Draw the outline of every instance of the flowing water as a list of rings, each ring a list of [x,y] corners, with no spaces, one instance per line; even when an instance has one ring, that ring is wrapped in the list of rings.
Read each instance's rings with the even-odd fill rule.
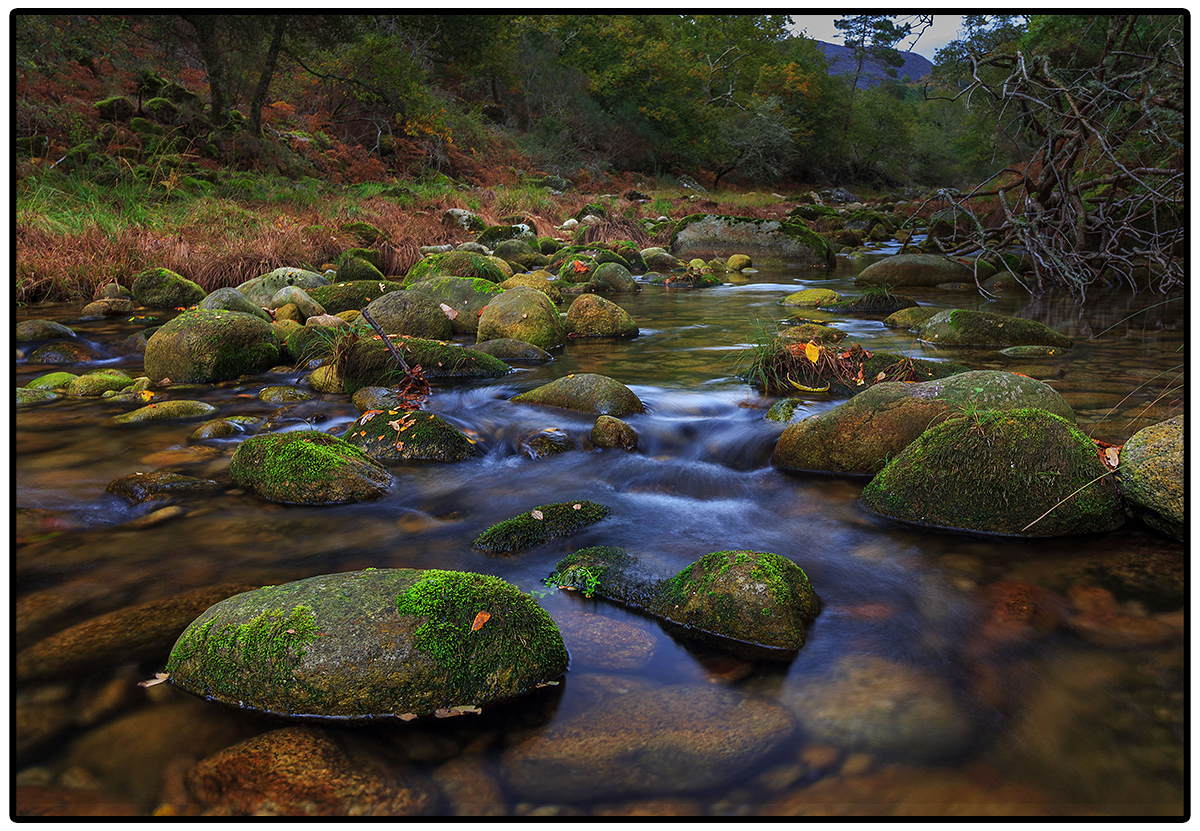
[[[570,343],[549,363],[494,379],[438,384],[426,407],[474,436],[487,455],[459,464],[392,468],[397,481],[385,498],[364,504],[320,508],[274,505],[236,489],[186,500],[166,515],[104,493],[108,482],[136,471],[169,470],[224,480],[239,438],[191,443],[195,421],[117,427],[110,418],[135,406],[94,399],[66,399],[16,412],[14,440],[18,537],[13,571],[15,598],[80,585],[103,586],[112,599],[93,603],[93,614],[218,583],[280,583],[325,573],[391,567],[456,569],[496,575],[531,593],[557,621],[586,619],[585,634],[567,637],[573,666],[559,689],[479,716],[370,729],[391,743],[420,775],[433,774],[469,754],[484,773],[489,811],[513,814],[691,813],[724,814],[831,812],[975,813],[984,802],[1000,813],[1179,814],[1185,803],[1184,638],[1143,648],[1099,645],[1065,626],[1047,626],[1001,643],[985,629],[987,606],[999,586],[1016,582],[1064,596],[1074,584],[1109,586],[1126,617],[1162,619],[1182,610],[1185,548],[1132,520],[1113,534],[1043,540],[984,539],[911,530],[870,515],[856,501],[865,480],[788,474],[768,462],[783,425],[763,418],[772,401],[737,378],[738,360],[761,327],[789,316],[778,300],[799,288],[822,287],[853,293],[853,275],[868,261],[839,260],[836,270],[765,269],[718,288],[691,292],[647,287],[638,294],[613,296],[642,327],[635,340]],[[973,292],[909,290],[923,305],[983,309],[1040,320],[1074,338],[1075,347],[1059,358],[1017,359],[989,352],[931,348],[874,320],[811,315],[841,327],[865,347],[1019,372],[1044,380],[1062,393],[1092,437],[1118,445],[1140,428],[1182,412],[1186,303],[1119,291],[1094,291],[1085,302],[1008,290],[992,303]],[[679,772],[657,791],[558,799],[506,786],[502,750],[517,739],[587,715],[625,689],[630,708],[649,690],[677,686],[727,690],[788,706],[801,724],[790,738],[699,789]],[[824,606],[797,658],[788,664],[755,664],[673,636],[650,619],[612,604],[546,588],[541,582],[565,553],[590,545],[620,545],[664,577],[711,551],[730,549],[770,551],[795,561],[807,572]],[[186,701],[198,712],[247,719],[165,686],[138,692],[97,723],[75,727],[18,764],[18,783],[96,787],[125,796],[147,812],[180,802],[176,754],[190,761],[230,743],[187,732],[198,748],[164,734],[180,729],[166,714]],[[640,437],[638,453],[593,449],[588,441],[593,415],[508,403],[513,394],[579,371],[605,374],[632,387],[649,411],[626,419]],[[262,386],[303,381],[304,372],[257,375],[185,393],[220,407],[220,415],[259,415],[275,429],[344,430],[357,413],[344,395],[281,407],[254,398]],[[516,556],[489,556],[471,548],[471,539],[490,526],[536,505],[585,498],[612,507],[610,519]],[[18,309],[18,318],[45,317],[69,324],[102,354],[102,363],[140,375],[140,359],[113,348],[146,322],[77,320],[77,305]],[[137,746],[108,748],[116,763],[88,762],[79,746],[132,712],[143,719]],[[519,452],[521,438],[546,427],[567,431],[577,449],[537,460]],[[630,660],[604,657],[605,632],[642,644]],[[163,759],[162,767],[136,779],[121,756]],[[90,369],[18,363],[18,386],[47,371]],[[821,412],[839,402],[812,394],[796,415]],[[280,726],[251,719],[251,733]]]

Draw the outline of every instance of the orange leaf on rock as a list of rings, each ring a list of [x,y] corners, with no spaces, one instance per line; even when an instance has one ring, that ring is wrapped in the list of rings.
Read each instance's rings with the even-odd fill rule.
[[[478,631],[490,618],[490,613],[486,611],[480,611],[476,616],[471,627],[471,631]]]

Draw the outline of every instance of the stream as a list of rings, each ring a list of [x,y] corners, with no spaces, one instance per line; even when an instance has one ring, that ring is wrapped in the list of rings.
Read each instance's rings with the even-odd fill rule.
[[[684,292],[646,285],[638,295],[609,295],[637,320],[641,334],[627,341],[571,341],[547,364],[519,367],[503,378],[437,383],[425,407],[468,433],[486,454],[457,464],[391,468],[397,482],[379,501],[332,507],[282,506],[237,489],[185,500],[165,515],[160,502],[133,506],[104,491],[109,482],[137,471],[167,470],[228,481],[228,462],[242,437],[191,442],[198,420],[117,427],[110,419],[137,405],[73,398],[15,411],[15,507],[33,526],[20,524],[11,573],[13,599],[77,586],[104,587],[88,611],[63,616],[62,623],[220,583],[277,584],[321,574],[369,568],[437,568],[493,574],[534,595],[563,628],[573,661],[560,687],[483,713],[438,721],[321,729],[383,744],[408,774],[445,783],[470,760],[474,800],[480,813],[533,816],[818,814],[822,813],[1182,815],[1186,803],[1185,638],[1144,648],[1098,643],[1061,624],[1005,639],[990,635],[984,621],[998,591],[1014,582],[1063,596],[1076,584],[1108,587],[1128,617],[1167,616],[1184,610],[1186,547],[1132,519],[1113,533],[1049,539],[980,538],[911,530],[870,514],[857,503],[865,479],[793,474],[771,468],[769,456],[784,426],[763,417],[773,402],[737,378],[739,358],[762,327],[796,314],[837,325],[866,348],[1022,373],[1051,384],[1075,410],[1079,427],[1094,438],[1119,445],[1140,429],[1183,412],[1187,301],[1113,289],[1090,291],[1086,300],[1006,289],[991,303],[972,291],[901,289],[926,306],[982,309],[1041,321],[1076,341],[1061,357],[1015,358],[995,352],[932,347],[868,317],[838,317],[780,306],[781,298],[804,287],[854,294],[853,276],[870,261],[839,258],[836,269],[762,269],[717,288]],[[618,735],[613,709],[667,688],[722,690],[784,706],[798,719],[794,733],[713,782],[666,771],[651,789],[612,788],[565,798],[508,782],[504,752],[524,737],[593,719],[597,732]],[[542,585],[562,555],[590,545],[620,546],[666,577],[707,553],[734,548],[774,552],[803,567],[823,605],[797,658],[788,663],[754,663],[678,637],[633,610]],[[285,726],[201,701],[171,687],[135,688],[162,666],[114,667],[87,684],[125,683],[120,705],[74,726],[15,766],[18,785],[92,788],[122,797],[144,814],[192,811],[182,785],[188,765],[242,738]],[[570,373],[603,373],[631,387],[648,411],[625,419],[639,435],[637,453],[591,448],[592,414],[509,403],[510,397]],[[304,383],[305,371],[261,374],[176,394],[216,405],[220,416],[247,415],[269,420],[271,430],[315,428],[340,434],[358,414],[345,395],[281,406],[255,399],[265,385]],[[493,556],[471,549],[471,541],[489,526],[540,505],[572,499],[596,501],[613,509],[607,520],[517,555]],[[17,319],[48,318],[70,326],[103,356],[89,366],[14,364],[17,386],[50,371],[114,366],[140,376],[142,360],[115,347],[147,321],[78,319],[79,304],[17,308]],[[576,450],[535,460],[520,452],[522,438],[549,427],[569,433]],[[808,393],[795,417],[822,412],[841,400]],[[666,751],[658,763],[643,756],[620,764],[672,767]],[[704,769],[703,749],[678,751]],[[607,756],[591,772],[608,782]]]

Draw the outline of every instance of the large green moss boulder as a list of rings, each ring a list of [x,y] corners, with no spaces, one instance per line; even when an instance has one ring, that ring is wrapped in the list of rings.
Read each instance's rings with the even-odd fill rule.
[[[583,549],[560,560],[546,583],[579,590],[588,596],[599,596],[637,609],[680,626],[690,636],[700,635],[734,651],[749,651],[771,658],[790,659],[805,643],[807,628],[820,612],[820,603],[805,573],[794,562],[772,553],[743,550],[718,551],[705,555],[670,578],[657,580],[646,572],[636,558],[619,549],[603,547]]]
[[[115,96],[107,98],[95,103],[94,106],[100,118],[105,121],[120,122],[126,121],[134,115],[137,109],[134,103],[124,96]]]
[[[856,283],[868,285],[884,285],[893,287],[908,286],[922,286],[933,287],[944,283],[975,282],[971,269],[951,259],[939,255],[925,254],[900,254],[891,256],[868,265],[854,278]]]
[[[550,349],[564,344],[566,335],[557,310],[548,297],[535,289],[519,287],[505,291],[490,302],[481,312],[477,332],[477,342],[500,338],[511,338],[531,343],[544,349]]]
[[[387,334],[399,334],[438,340],[449,338],[452,334],[451,322],[436,300],[423,293],[409,290],[402,290],[385,294],[373,301],[364,309]]]
[[[44,374],[38,377],[26,384],[24,388],[31,389],[56,390],[63,390],[69,387],[78,376],[73,373],[61,371]]]
[[[759,264],[780,263],[816,267],[831,267],[834,262],[834,254],[827,241],[800,222],[706,214],[696,214],[685,217],[677,223],[670,244],[670,254],[685,261],[694,257],[730,256],[739,253],[748,254]]]
[[[569,375],[516,396],[511,400],[515,403],[523,403],[557,407],[618,417],[645,412],[644,405],[633,391],[623,384],[606,376],[590,373],[581,373]]]
[[[384,274],[374,265],[362,257],[349,256],[345,258],[337,265],[336,272],[337,282],[370,281],[378,282],[385,280]]]
[[[454,333],[474,333],[478,331],[479,318],[485,306],[490,302],[505,288],[488,280],[454,277],[445,274],[410,284],[410,290],[427,295],[441,308],[447,318]]]
[[[199,303],[206,297],[206,292],[197,284],[166,268],[148,268],[140,273],[134,278],[131,288],[134,299],[141,305],[153,308],[174,308],[191,306]]]
[[[473,440],[436,414],[426,412],[391,409],[370,409],[363,413],[342,436],[344,440],[362,449],[373,459],[385,464],[401,463],[456,462],[483,455]]]
[[[477,236],[475,242],[493,249],[500,243],[507,240],[521,240],[533,245],[537,245],[537,235],[535,230],[525,223],[519,223],[510,225],[489,226]]]
[[[198,305],[199,309],[236,311],[256,316],[268,322],[272,320],[271,316],[262,308],[249,301],[241,292],[231,287],[225,287],[216,290],[205,297]]]
[[[146,342],[145,373],[156,384],[167,378],[176,383],[209,383],[232,379],[245,374],[263,371],[278,363],[280,355],[278,344],[270,325],[266,321],[249,314],[220,310],[193,310],[182,314],[156,330]]]
[[[323,505],[365,501],[382,496],[391,484],[392,476],[380,465],[371,459],[360,449],[336,437],[316,431],[291,431],[250,437],[240,445],[230,461],[230,474],[238,485],[269,501],[287,504]]]
[[[212,606],[191,624],[175,644],[166,667],[171,684],[191,693],[223,703],[289,718],[373,719],[456,714],[522,695],[563,675],[569,659],[562,637],[550,616],[530,597],[497,577],[463,572],[410,569],[369,569],[357,572],[324,575],[240,594]]]
[[[629,269],[621,263],[609,262],[601,262],[596,267],[594,272],[586,285],[590,291],[612,292],[632,292],[641,291],[641,286],[633,277]]]
[[[543,269],[538,271],[513,275],[499,284],[500,288],[505,290],[519,286],[533,288],[543,292],[556,304],[562,301],[562,295],[557,285],[551,282],[553,275]]]
[[[920,325],[917,330],[918,337],[924,341],[939,345],[981,347],[1007,347],[1019,345],[1042,345],[1069,348],[1073,342],[1062,334],[1039,322],[982,311],[958,309],[951,309],[939,312]]]
[[[267,307],[272,297],[281,289],[287,286],[295,286],[307,292],[312,296],[312,291],[321,286],[329,285],[330,281],[320,274],[303,269],[290,267],[280,267],[260,276],[240,284],[235,288],[256,306]],[[328,306],[323,301],[318,300],[328,310]]]
[[[474,540],[473,547],[488,553],[498,554],[519,552],[539,545],[551,539],[568,536],[607,517],[612,512],[607,506],[584,500],[573,502],[564,502],[539,506],[513,518],[501,522],[487,529]]]
[[[1116,476],[1118,485],[1125,498],[1128,509],[1152,527],[1174,539],[1184,540],[1186,532],[1186,508],[1185,443],[1184,416],[1180,415],[1171,419],[1142,429],[1127,441],[1121,448]]]
[[[470,251],[456,250],[426,257],[412,266],[406,274],[403,284],[406,288],[417,282],[436,276],[445,275],[473,279],[481,279],[496,283],[502,282],[509,277],[498,265],[485,255]]]
[[[389,338],[410,367],[420,366],[426,378],[498,377],[511,372],[511,367],[498,359],[477,350],[434,340],[397,336]],[[404,373],[385,344],[377,338],[368,337],[357,339],[341,358],[338,367],[345,393],[352,396],[361,388],[367,386],[391,386],[402,381]]]
[[[350,310],[360,310],[376,299],[389,292],[393,292],[403,288],[401,283],[390,281],[356,281],[327,284],[304,290],[310,298],[320,304],[327,314],[335,315]]]
[[[776,444],[771,464],[783,469],[871,475],[876,473],[928,428],[956,414],[989,409],[1039,408],[1074,422],[1074,412],[1058,392],[1044,383],[1022,375],[996,371],[970,371],[943,379],[912,383],[887,382],[875,384],[842,404],[788,425]]]
[[[109,391],[119,391],[125,389],[133,384],[134,379],[120,370],[113,368],[108,368],[86,373],[77,377],[71,381],[68,387],[68,395],[74,397],[98,397]]]
[[[587,294],[578,297],[569,307],[565,321],[566,335],[571,338],[590,337],[635,337],[639,330],[636,322],[627,311],[611,301],[597,295]]]
[[[915,526],[1022,537],[1062,536],[1114,530],[1124,522],[1120,493],[1099,457],[1095,443],[1066,419],[1038,409],[985,410],[953,417],[921,434],[873,478],[864,489],[860,500],[866,508],[889,518]]]

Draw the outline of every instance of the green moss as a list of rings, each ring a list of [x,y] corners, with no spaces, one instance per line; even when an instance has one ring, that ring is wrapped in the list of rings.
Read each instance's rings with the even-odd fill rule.
[[[417,462],[455,462],[483,454],[474,441],[440,417],[429,412],[372,409],[363,413],[342,436],[344,440],[362,449],[370,456],[384,463],[400,461]]]
[[[439,341],[401,336],[389,336],[391,341],[410,366],[421,366],[425,378],[468,377],[499,377],[513,370],[508,364],[483,352]],[[345,351],[337,365],[345,393],[351,396],[364,386],[389,386],[403,378],[403,372],[382,340],[374,338],[360,338]]]
[[[316,431],[294,431],[255,436],[241,443],[230,462],[230,474],[239,486],[251,488],[265,499],[295,504],[322,504],[372,498],[382,495],[391,480],[390,475],[360,449],[339,438]]]
[[[489,553],[510,553],[524,550],[542,544],[550,539],[569,535],[608,516],[612,510],[606,506],[588,501],[565,502],[539,506],[521,515],[494,525],[478,536],[473,542],[474,547]],[[534,512],[540,514],[540,519]]]
[[[452,686],[470,699],[484,697],[485,690],[496,685],[496,679],[510,675],[518,667],[541,666],[566,668],[568,657],[560,635],[552,619],[527,596],[501,579],[487,575],[430,569],[422,573],[418,581],[397,597],[397,609],[402,614],[426,618],[413,635],[414,645],[437,663],[447,675]],[[527,632],[514,633],[506,623],[519,617],[528,620]]]
[[[283,687],[297,683],[292,671],[304,660],[305,646],[316,640],[320,632],[311,608],[299,605],[287,613],[276,610],[265,611],[246,623],[217,628],[215,617],[198,626],[194,624],[185,631],[172,650],[166,668],[168,674],[175,672],[182,663],[193,664],[192,675],[205,678],[207,688],[198,692],[231,702],[258,698],[264,689]]]

